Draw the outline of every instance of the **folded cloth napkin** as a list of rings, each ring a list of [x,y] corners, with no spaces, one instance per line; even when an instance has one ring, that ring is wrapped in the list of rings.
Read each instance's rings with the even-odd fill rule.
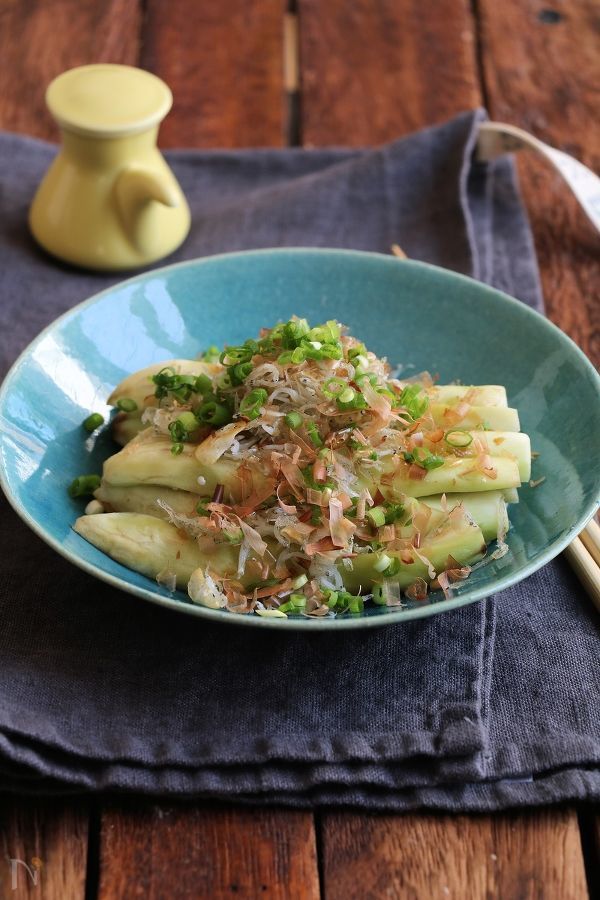
[[[600,796],[600,729],[598,719],[598,622],[569,569],[559,560],[501,596],[421,621],[360,632],[300,634],[242,629],[189,619],[117,591],[67,564],[25,527],[2,498],[0,502],[0,660],[0,788],[26,793],[112,789],[167,796],[204,796],[253,803],[348,804],[371,809],[485,809]],[[335,246],[387,252],[398,242],[411,257],[437,263],[484,280],[542,309],[531,238],[508,158],[485,166],[471,162],[481,112],[474,112],[377,150],[180,151],[167,154],[193,208],[193,230],[176,258],[267,246]],[[117,281],[117,277],[79,272],[46,257],[30,240],[25,218],[35,187],[56,151],[48,144],[8,134],[0,135],[0,365],[4,370],[42,327],[75,303]]]

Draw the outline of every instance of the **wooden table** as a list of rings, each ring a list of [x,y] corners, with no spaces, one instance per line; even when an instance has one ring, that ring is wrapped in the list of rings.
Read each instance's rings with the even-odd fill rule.
[[[219,0],[0,0],[0,127],[56,140],[56,130],[44,109],[43,90],[51,78],[67,68],[98,60],[145,66],[163,77],[174,90],[175,105],[161,132],[162,146],[204,147],[362,145],[386,141],[484,103],[494,118],[520,125],[598,169],[600,141],[594,91],[600,81],[596,0],[296,0]],[[196,803],[187,806],[110,798],[25,802],[4,798],[1,802],[4,859],[0,860],[0,897],[81,898],[328,898],[542,898],[548,900],[586,897],[598,890],[597,850],[600,843],[600,822],[589,809],[561,808],[489,816],[401,815],[369,816],[355,812],[256,810]],[[519,160],[523,192],[530,213],[549,315],[598,363],[599,304],[592,276],[597,275],[597,236],[555,174],[534,158]],[[37,887],[19,866],[17,890],[11,888],[11,859],[43,860]]]

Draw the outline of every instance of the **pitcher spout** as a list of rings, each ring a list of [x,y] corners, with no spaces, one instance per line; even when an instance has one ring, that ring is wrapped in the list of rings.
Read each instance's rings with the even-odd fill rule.
[[[159,209],[175,209],[185,203],[179,187],[168,171],[161,171],[133,164],[122,170],[117,177],[114,187],[116,202],[124,229],[132,245],[142,254],[153,253],[153,243],[159,238],[151,226],[157,225]]]

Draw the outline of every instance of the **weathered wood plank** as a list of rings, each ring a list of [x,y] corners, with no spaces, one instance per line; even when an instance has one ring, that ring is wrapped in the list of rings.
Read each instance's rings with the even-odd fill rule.
[[[428,8],[419,0],[353,0],[352,4],[343,0],[298,0],[302,103],[302,140],[305,145],[368,145],[388,141],[411,131],[440,121],[481,102],[474,55],[475,36],[469,0],[440,0]]]
[[[324,817],[324,881],[327,900],[374,900],[383,896],[430,900],[467,897],[471,900],[487,900],[491,897],[525,900],[579,900],[588,896],[576,812],[546,809],[539,812],[490,816],[411,815],[382,817],[348,814],[329,814]]]
[[[479,0],[483,67],[489,111],[493,118],[521,126],[547,142],[575,156],[593,169],[600,169],[600,122],[598,118],[596,87],[600,81],[600,55],[597,50],[600,31],[597,3],[593,0],[551,3],[552,9],[540,0]],[[600,363],[600,299],[598,289],[598,236],[559,176],[547,165],[532,154],[522,153],[519,163],[521,187],[531,220],[549,317],[580,345],[595,363]]]
[[[199,3],[194,0],[179,0],[175,3],[148,0],[143,30],[142,65],[166,80],[173,90],[175,101],[173,109],[162,128],[160,139],[163,146],[217,147],[278,146],[284,143],[286,112],[283,77],[284,0],[222,0],[218,3]]]
[[[44,95],[48,83],[64,70],[80,65],[96,62],[137,63],[138,56],[141,7],[137,0],[103,0],[102,4],[93,0],[35,0],[25,3],[20,0],[3,0],[0,9],[0,128],[54,140],[58,137],[57,128],[45,108]]]
[[[261,897],[310,900],[319,896],[318,877],[313,817],[310,813],[289,811],[133,805],[105,809],[102,819],[100,846],[100,900],[128,900],[136,896],[149,900],[176,900],[193,897],[214,900],[235,897],[251,900]]]
[[[2,857],[0,861],[0,897],[30,898],[40,900],[83,900],[85,893],[88,826],[88,804],[83,801],[9,799],[5,797],[0,804],[0,826]]]

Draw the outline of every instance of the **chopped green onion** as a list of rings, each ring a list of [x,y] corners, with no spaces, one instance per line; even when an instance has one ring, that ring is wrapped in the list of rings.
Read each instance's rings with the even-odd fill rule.
[[[404,515],[405,509],[402,504],[396,504],[390,503],[386,505],[385,525],[393,524]]]
[[[92,475],[83,475],[76,478],[72,481],[68,489],[69,495],[73,498],[91,495],[100,486],[101,480],[100,476],[94,474]]]
[[[354,380],[360,387],[367,380],[374,388],[378,382],[378,378],[376,374],[372,373],[362,373],[356,375]]]
[[[374,570],[379,573],[383,573],[392,564],[393,560],[387,554],[383,553],[377,561],[373,565]]]
[[[393,557],[390,564],[383,572],[384,578],[391,578],[395,577],[400,573],[402,566],[400,561],[397,557]]]
[[[425,458],[420,464],[428,471],[438,468],[444,465],[444,460],[442,456],[431,454]]]
[[[341,396],[337,398],[337,405],[339,409],[345,411],[358,410],[367,408],[367,403],[363,395],[360,393],[353,392],[354,396],[347,402],[343,401]]]
[[[361,614],[364,610],[364,599],[360,596],[355,596],[350,599],[348,605],[348,609],[351,614]]]
[[[209,363],[218,363],[220,356],[220,352],[219,348],[212,344],[204,353],[199,356],[199,360]]]
[[[247,362],[239,363],[229,368],[228,372],[231,382],[231,384],[235,386],[243,383],[253,370],[253,364],[249,361]]]
[[[374,451],[369,454],[369,459],[375,461],[379,459],[377,452]]]
[[[376,506],[366,511],[366,516],[369,520],[373,526],[378,527],[385,525],[386,513],[384,507],[380,506]]]
[[[320,525],[322,522],[322,517],[320,509],[317,507],[313,507],[311,514],[310,523],[313,525]]]
[[[179,442],[175,442],[171,447],[171,451],[172,455],[176,456],[181,454],[183,451],[184,447],[183,443]]]
[[[306,358],[306,354],[303,348],[297,347],[291,354],[291,362],[297,365],[305,362]]]
[[[292,589],[296,590],[304,586],[308,582],[308,578],[306,574],[302,574],[292,581]]]
[[[196,417],[192,412],[184,411],[179,415],[175,421],[180,424],[183,430],[189,433],[195,430],[198,426],[198,421]]]
[[[473,440],[473,436],[468,431],[460,430],[453,430],[455,429],[446,432],[444,439],[449,446],[457,448],[464,448],[469,446]]]
[[[204,395],[208,394],[212,392],[213,386],[212,379],[205,374],[199,374],[196,378],[194,389],[197,393]]]
[[[198,420],[194,414],[188,411],[184,411],[177,418],[168,425],[171,437],[174,442],[181,442],[186,440],[189,436],[189,434],[198,428]]]
[[[285,423],[289,428],[293,429],[297,429],[302,425],[303,421],[303,416],[295,410],[285,415],[284,419]]]
[[[136,401],[130,398],[122,398],[117,401],[117,406],[121,411],[128,412],[133,412],[138,409],[138,405]]]
[[[268,398],[267,391],[262,388],[258,388],[251,391],[242,399],[239,409],[240,415],[251,420],[258,418],[261,414],[262,409]]]
[[[232,387],[232,380],[228,369],[228,371],[219,375],[216,379],[216,384],[218,389],[226,391]]]
[[[239,544],[243,541],[244,537],[242,529],[234,529],[230,530],[222,529],[222,533],[224,537],[229,543],[234,545]]]
[[[318,431],[317,427],[315,423],[311,421],[307,425],[306,429],[310,440],[314,447],[319,447],[319,448],[324,446],[323,441]]]
[[[398,399],[399,405],[404,407],[411,418],[415,420],[421,417],[427,409],[429,402],[427,396],[420,397],[423,391],[422,385],[417,384],[411,384],[404,388]]]
[[[381,585],[374,585],[372,593],[372,599],[375,604],[384,606],[388,604],[383,594],[383,590]]]
[[[413,463],[427,470],[427,471],[438,468],[444,465],[444,461],[443,457],[432,453],[426,449],[417,447],[411,452],[404,452],[403,457],[407,463]]]
[[[218,427],[228,423],[231,419],[231,414],[228,407],[216,401],[210,400],[202,404],[196,412],[196,416],[200,422],[212,425]]]
[[[339,394],[338,399],[339,403],[346,405],[350,403],[355,399],[356,393],[351,387],[347,387]]]
[[[289,597],[287,602],[283,603],[279,608],[282,611],[288,613],[298,613],[303,611],[306,607],[307,599],[304,594],[296,593],[292,593]]]
[[[82,423],[83,427],[87,432],[91,433],[105,423],[104,417],[98,413],[92,413]]]
[[[347,608],[349,612],[353,614],[362,613],[364,609],[364,599],[359,595],[353,595],[345,591],[338,592],[337,607],[339,609],[343,609]]]
[[[333,343],[324,343],[318,352],[320,356],[315,358],[336,359],[343,359],[343,351],[341,345]]]
[[[329,399],[337,398],[347,387],[347,382],[341,378],[337,377],[331,377],[326,380],[323,386],[322,391],[323,395]]]
[[[224,351],[220,354],[220,362],[227,366],[234,366],[241,363],[245,363],[250,361],[252,357],[252,348],[244,346],[226,347]]]
[[[313,328],[307,333],[306,338],[310,341],[324,343],[335,343],[339,340],[341,332],[339,324],[334,320],[330,320],[324,325],[318,326]]]
[[[196,512],[199,516],[208,517],[210,516],[210,512],[206,508],[207,504],[211,502],[209,497],[204,497],[199,500],[196,506]]]
[[[288,322],[283,326],[281,332],[282,346],[284,349],[293,350],[297,348],[300,342],[309,332],[309,326],[306,319],[296,319]]]
[[[195,389],[196,377],[176,374],[171,367],[165,367],[154,375],[151,379],[156,386],[155,397],[161,399],[165,397],[170,393],[181,402],[187,402]]]
[[[324,591],[325,602],[327,606],[331,609],[335,609],[337,605],[338,601],[338,592],[329,589]]]
[[[367,350],[366,346],[362,343],[356,344],[356,346],[349,348],[347,355],[350,362],[356,357],[366,354]]]

